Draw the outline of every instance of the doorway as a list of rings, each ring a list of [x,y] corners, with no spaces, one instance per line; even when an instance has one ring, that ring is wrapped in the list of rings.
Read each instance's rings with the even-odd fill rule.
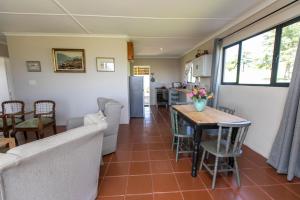
[[[4,57],[0,57],[0,102],[6,101],[11,99],[10,94],[10,92],[8,84],[8,75],[6,67],[6,58]]]
[[[144,80],[143,82],[144,86],[144,105],[145,107],[149,107],[150,105],[150,66],[133,66],[133,75],[136,76],[142,76]]]

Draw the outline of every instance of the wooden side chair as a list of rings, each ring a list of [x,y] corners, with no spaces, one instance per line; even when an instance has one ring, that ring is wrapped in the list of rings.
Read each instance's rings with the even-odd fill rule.
[[[50,100],[41,100],[34,102],[34,111],[29,112],[24,114],[27,115],[33,115],[33,118],[28,119],[20,123],[15,125],[13,129],[14,129],[11,135],[11,136],[15,138],[16,144],[18,146],[18,142],[16,136],[17,132],[22,131],[28,131],[35,132],[37,139],[43,138],[44,136],[44,129],[48,127],[52,126],[54,134],[58,133],[57,132],[56,128],[55,109],[55,102]],[[18,115],[14,115],[15,117]]]
[[[6,101],[2,102],[1,107],[2,110],[0,120],[0,131],[2,131],[5,138],[9,137],[9,131],[13,129],[14,124],[17,124],[22,122],[25,120],[24,109],[25,105],[23,101],[19,101],[14,100],[10,101]],[[15,118],[12,116],[14,115],[16,114],[19,116]],[[27,136],[26,132],[24,132],[25,138],[27,138]]]
[[[214,189],[217,175],[218,172],[226,172],[231,171],[235,172],[238,186],[240,186],[240,181],[239,170],[237,161],[237,157],[242,156],[242,146],[248,131],[249,126],[251,125],[251,121],[242,121],[244,122],[232,123],[218,123],[218,137],[216,140],[204,141],[200,144],[203,149],[202,160],[201,158],[200,169],[201,170],[203,165],[209,173],[213,176],[212,189]],[[205,155],[207,152],[215,157],[215,164],[206,164],[204,161]],[[223,158],[234,158],[234,165],[233,167]],[[223,129],[229,129],[228,134],[222,134]],[[225,162],[221,163],[220,161],[225,161]]]
[[[187,126],[184,125],[179,123],[179,121],[177,111],[172,108],[172,105],[170,108],[171,128],[171,130],[173,135],[172,146],[172,151],[174,147],[175,144],[176,146],[176,162],[177,162],[179,158],[179,154],[188,153],[192,153],[192,144],[193,132],[191,129],[189,133],[187,130]]]

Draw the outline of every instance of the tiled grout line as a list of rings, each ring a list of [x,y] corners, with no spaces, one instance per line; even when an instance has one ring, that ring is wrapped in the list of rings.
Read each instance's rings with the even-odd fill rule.
[[[175,178],[178,188],[180,191],[181,196],[183,200],[184,200],[184,198],[181,187],[180,186],[179,182],[175,173],[175,171],[173,168],[174,172],[172,173]],[[172,165],[172,167],[173,167],[173,166]]]
[[[106,174],[108,171],[110,164],[110,160],[111,162],[112,158],[111,156],[108,162],[106,162],[107,164],[105,171],[102,178],[102,182],[101,180],[99,187],[98,185],[99,191],[100,189],[102,184],[103,184]],[[101,166],[100,169],[101,171]],[[100,191],[99,194],[100,196]]]
[[[154,200],[154,185],[153,176],[151,164],[151,161],[149,161],[149,169],[151,178],[151,182],[152,186],[151,184],[152,188],[152,197]],[[150,153],[148,150],[148,156],[150,159]]]
[[[275,199],[264,190],[263,189],[261,186],[262,185],[259,185],[251,178],[246,174],[244,174],[248,179],[252,181],[257,188],[265,194],[272,200],[273,200]],[[274,180],[276,181],[275,178]]]
[[[292,190],[288,187],[286,186],[289,184],[284,184],[283,187],[284,187],[289,191],[294,194],[298,197],[300,198],[300,194],[297,193]],[[294,184],[293,182],[292,184]],[[299,187],[300,187],[300,186],[299,185]]]
[[[206,191],[207,191],[209,195],[212,200],[214,199],[213,196],[209,190],[209,188],[204,182],[201,177],[199,177],[200,180],[204,186]],[[200,176],[200,174],[199,176],[200,171],[198,169],[197,177]]]
[[[130,163],[128,169],[127,174],[128,174],[126,177],[125,190],[124,199],[126,199],[127,192],[129,179],[129,176],[128,176],[130,173],[130,169],[131,165]]]

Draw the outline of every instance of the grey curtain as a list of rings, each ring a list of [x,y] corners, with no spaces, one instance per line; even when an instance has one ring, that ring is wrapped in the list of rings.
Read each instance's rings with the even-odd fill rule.
[[[220,82],[221,66],[222,52],[222,48],[223,40],[218,38],[214,40],[214,45],[213,56],[212,65],[211,84],[211,92],[215,93],[214,94],[214,96],[213,101],[209,101],[208,104],[210,106],[215,107],[217,106],[218,98],[218,93]]]
[[[291,80],[287,97],[283,114],[280,126],[277,135],[273,144],[270,156],[267,162],[277,169],[277,173],[283,173],[288,175],[287,178],[290,182],[295,176],[300,177],[300,44],[299,42],[295,63]]]

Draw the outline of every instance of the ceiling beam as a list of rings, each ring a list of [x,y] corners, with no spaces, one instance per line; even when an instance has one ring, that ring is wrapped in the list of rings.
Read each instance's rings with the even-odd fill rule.
[[[71,12],[66,9],[58,0],[52,0],[57,6],[69,16],[82,28],[85,32],[89,34],[91,33],[84,25],[79,22],[79,20],[74,17]]]

